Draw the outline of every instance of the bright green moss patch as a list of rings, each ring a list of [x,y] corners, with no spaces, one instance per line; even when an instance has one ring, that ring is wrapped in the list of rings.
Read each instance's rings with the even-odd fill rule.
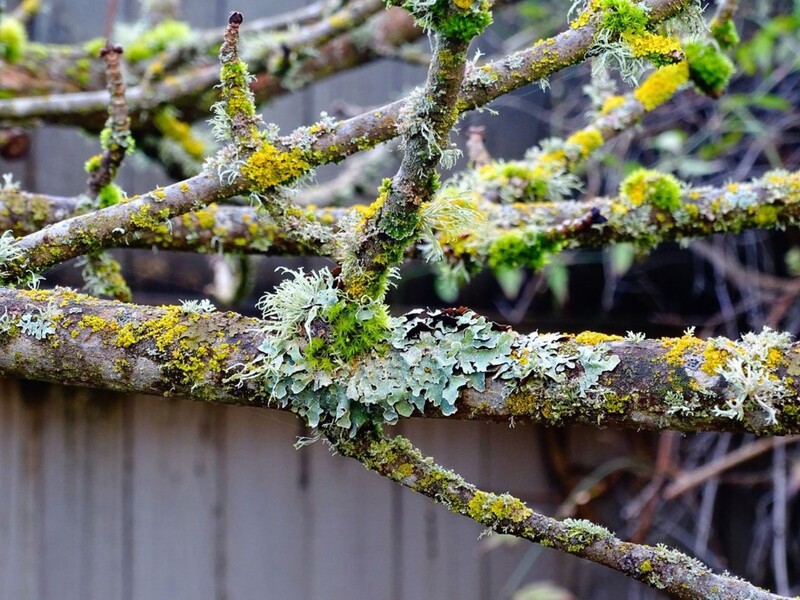
[[[514,230],[500,236],[490,245],[488,252],[488,265],[492,268],[510,268],[523,266],[535,269],[539,269],[547,263],[550,256],[560,251],[565,245],[565,241],[560,239],[556,240],[530,230]]]
[[[168,48],[178,46],[187,41],[191,34],[191,29],[188,23],[174,20],[165,20],[147,31],[127,46],[125,50],[125,55],[130,62],[137,62],[148,59]]]
[[[647,14],[642,7],[628,0],[601,0],[600,9],[603,14],[600,23],[600,28],[612,31],[619,34],[630,33],[640,33],[644,32],[648,24]]]
[[[678,209],[682,206],[681,194],[679,182],[671,175],[647,169],[637,169],[621,183],[620,194],[627,198],[631,205],[635,207],[647,203],[668,212]]]
[[[389,315],[384,305],[365,306],[351,301],[340,300],[322,312],[321,318],[324,323],[320,323],[318,328],[321,336],[312,338],[304,349],[304,355],[312,368],[321,368],[330,372],[338,362],[348,362],[359,355],[384,345],[391,332]]]
[[[685,44],[685,52],[689,66],[690,79],[695,86],[706,95],[716,98],[722,95],[731,77],[735,71],[734,65],[728,57],[723,54],[712,45],[694,42]]]
[[[722,49],[730,49],[738,45],[740,40],[736,26],[732,19],[720,22],[713,21],[710,26],[710,30],[712,35],[719,44]]]
[[[16,63],[22,56],[24,52],[28,41],[27,34],[24,26],[19,20],[6,16],[0,17],[0,57],[8,63]]]
[[[444,19],[436,26],[436,30],[445,37],[464,41],[468,41],[480,34],[492,23],[492,13],[487,9],[480,8],[476,10],[460,10],[448,17]]]
[[[115,183],[109,183],[101,188],[98,193],[98,206],[101,208],[105,208],[119,203],[123,197],[123,192]]]

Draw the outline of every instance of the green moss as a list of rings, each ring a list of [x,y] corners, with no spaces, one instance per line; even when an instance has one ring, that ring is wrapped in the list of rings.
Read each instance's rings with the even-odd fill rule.
[[[123,197],[123,192],[115,183],[109,183],[101,188],[98,193],[98,206],[101,208],[105,208],[119,203]]]
[[[371,306],[367,308],[360,304],[351,301],[341,300],[323,312],[322,317],[325,324],[318,327],[324,334],[320,337],[314,337],[306,346],[303,353],[311,368],[319,368],[329,371],[333,370],[337,363],[347,362],[368,351],[378,349],[384,345],[390,333],[390,321],[388,313],[384,306]]]
[[[492,268],[511,268],[524,266],[535,269],[539,269],[547,263],[550,256],[560,251],[566,244],[565,240],[551,238],[529,230],[514,230],[500,236],[490,246],[488,252],[488,265]]]
[[[736,69],[730,59],[710,44],[692,42],[685,45],[685,52],[689,66],[689,76],[694,85],[706,95],[716,98],[722,95]]]
[[[130,62],[137,62],[148,59],[168,48],[178,46],[184,43],[191,36],[191,29],[188,23],[174,20],[165,20],[147,31],[127,46],[125,55]]]
[[[621,184],[620,193],[627,198],[633,207],[648,203],[664,211],[670,212],[682,207],[680,184],[672,175],[661,173],[657,171],[645,169],[638,169],[629,175]]]
[[[710,26],[710,30],[712,35],[719,44],[722,49],[730,49],[738,45],[740,40],[736,26],[732,19],[720,22],[713,21]]]
[[[465,11],[458,10],[450,16],[442,20],[435,28],[439,33],[448,38],[468,41],[483,32],[492,22],[492,15],[489,10]]]
[[[612,31],[618,34],[629,33],[639,33],[644,32],[648,24],[647,12],[640,6],[633,3],[629,0],[602,0],[600,7],[602,13],[602,17],[600,21],[600,28]]]
[[[22,56],[25,51],[28,39],[24,25],[19,20],[6,16],[0,17],[0,57],[8,63],[16,63]]]
[[[97,57],[104,46],[106,42],[105,38],[99,37],[91,39],[83,44],[82,48],[89,56],[93,57]]]

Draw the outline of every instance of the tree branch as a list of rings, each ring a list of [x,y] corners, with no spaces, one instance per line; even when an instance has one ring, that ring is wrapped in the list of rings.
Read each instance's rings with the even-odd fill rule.
[[[783,598],[730,576],[715,574],[698,560],[662,545],[656,547],[624,542],[603,527],[586,520],[572,519],[558,520],[533,511],[517,498],[507,494],[499,495],[481,490],[458,475],[436,464],[432,458],[426,457],[406,439],[399,436],[390,439],[366,430],[351,440],[327,436],[333,447],[345,456],[356,459],[369,469],[427,497],[456,514],[466,516],[498,533],[520,537],[606,566],[657,589],[662,590],[674,598],[700,600],[718,597],[734,600],[776,600]]]
[[[249,377],[247,371],[265,361],[263,322],[232,313],[201,312],[194,308],[137,306],[92,298],[65,290],[29,291],[0,288],[0,375],[129,392],[180,396],[214,402],[276,407],[304,414],[310,402],[334,404],[330,418],[345,423],[333,399],[347,399],[348,414],[363,411],[379,421],[411,415],[554,425],[570,423],[657,430],[702,431],[745,431],[765,435],[800,434],[800,381],[793,374],[800,369],[800,345],[788,343],[788,337],[768,331],[735,342],[721,338],[704,341],[691,336],[645,340],[598,334],[518,334],[493,324],[469,311],[413,311],[394,324],[392,347],[375,349],[352,365],[343,365],[330,371],[299,361],[288,384],[275,376]],[[278,397],[280,387],[294,382],[293,395]],[[746,366],[737,360],[748,356]]]

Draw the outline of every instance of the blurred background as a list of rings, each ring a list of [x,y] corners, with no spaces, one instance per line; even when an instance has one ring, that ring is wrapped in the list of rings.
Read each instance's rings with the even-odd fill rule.
[[[652,599],[660,594],[609,570],[524,542],[481,533],[481,527],[366,471],[360,465],[334,457],[320,443],[294,451],[295,439],[308,433],[294,417],[276,411],[204,405],[181,399],[134,397],[27,382],[2,381],[0,395],[0,599],[107,599],[381,598]],[[747,435],[653,433],[412,420],[394,427],[430,455],[485,489],[510,492],[546,514],[594,519],[632,541],[676,545],[711,565],[787,595],[800,594],[800,456],[795,438],[759,440]],[[793,229],[714,237],[685,244],[665,244],[645,255],[631,245],[560,254],[541,271],[482,272],[460,291],[444,285],[427,264],[410,262],[389,301],[397,314],[414,307],[464,305],[521,331],[641,331],[651,337],[680,335],[689,326],[701,336],[737,336],[767,325],[797,334],[800,327],[800,236]],[[687,90],[591,158],[582,173],[585,197],[615,193],[621,179],[638,165],[656,168],[698,185],[720,185],[759,176],[770,168],[800,169],[800,5],[785,1],[743,5],[736,19],[743,44],[731,54],[739,69],[728,93],[716,102]],[[211,296],[216,305],[255,315],[255,299],[278,282],[277,265],[322,267],[327,261],[304,258],[217,257],[126,249],[115,253],[137,302],[161,304]],[[464,150],[470,126],[485,126],[485,147],[494,158],[517,159],[545,137],[565,137],[586,123],[591,101],[578,91],[591,82],[587,64],[553,75],[546,92],[533,85],[498,99],[487,111],[467,115],[453,139]],[[343,117],[392,101],[423,81],[428,42],[420,39],[348,72],[311,82],[262,106],[263,120],[279,124],[283,133],[318,120],[321,111]],[[27,190],[71,197],[85,192],[84,161],[98,151],[97,139],[74,128],[45,126],[32,131],[28,153],[0,163]],[[83,44],[117,22],[115,40],[133,39],[143,27],[137,1],[53,0],[26,25],[33,41]],[[565,28],[567,6],[554,0],[503,4],[486,34],[472,46],[491,57],[518,49]],[[241,10],[249,20],[301,7],[303,1],[185,0],[165,3],[195,28],[221,28],[230,10]],[[381,178],[395,172],[397,155],[390,147],[360,163],[358,181],[343,195],[306,192],[313,202],[370,202]],[[131,196],[171,182],[177,166],[138,152],[125,163],[117,183]],[[81,286],[80,269],[68,263],[48,274],[45,284]],[[245,280],[233,297],[220,289],[220,272]],[[347,173],[348,161],[317,174],[323,185]],[[193,125],[198,136],[208,138],[204,118]]]

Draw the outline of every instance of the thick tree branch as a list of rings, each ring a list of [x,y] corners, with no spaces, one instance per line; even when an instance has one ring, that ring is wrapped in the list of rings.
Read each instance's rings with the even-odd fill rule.
[[[383,415],[404,403],[424,408],[425,416],[510,422],[529,422],[557,425],[578,423],[639,429],[694,431],[746,431],[764,435],[800,434],[800,377],[800,346],[770,331],[735,342],[719,338],[705,342],[692,336],[646,340],[596,334],[519,334],[499,328],[469,312],[412,312],[395,325],[402,334],[388,353],[372,352],[352,370],[324,374],[329,386],[312,393],[298,388],[290,402],[270,398],[276,387],[266,379],[234,377],[265,358],[260,350],[266,335],[256,331],[264,322],[232,313],[209,313],[179,306],[149,307],[95,299],[68,291],[29,291],[0,288],[0,371],[1,375],[128,392],[181,396],[215,402],[277,407],[302,412],[307,398],[335,397],[351,388],[359,393],[353,403]],[[375,377],[393,393],[388,398],[372,388]],[[296,371],[296,382],[314,380],[315,372]],[[737,363],[739,357],[749,357],[746,366]],[[413,408],[407,414],[423,415]]]
[[[716,233],[736,233],[749,228],[783,228],[800,222],[800,173],[772,172],[749,183],[731,184],[721,188],[701,187],[683,192],[672,210],[661,208],[646,200],[633,207],[628,199],[622,197],[587,200],[505,205],[494,205],[492,192],[486,192],[485,201],[478,205],[485,216],[485,226],[459,242],[456,249],[445,246],[446,255],[482,266],[492,257],[492,246],[509,234],[515,236],[522,248],[532,248],[541,237],[563,241],[562,248],[599,248],[613,243],[632,242],[643,248],[651,248],[662,242],[704,237]],[[268,217],[251,207],[221,205],[209,207],[169,221],[160,218],[134,235],[120,236],[112,246],[155,247],[175,250],[234,251],[248,253],[317,255],[329,256],[329,242],[350,208],[308,208],[303,211],[309,223],[318,223],[317,235],[310,237],[280,228]],[[32,234],[49,225],[64,226],[58,223],[75,215],[79,205],[76,199],[34,194],[9,189],[0,191],[0,230],[11,230],[17,235]],[[584,223],[594,213],[606,221],[582,227],[568,227],[570,223]],[[166,196],[180,191],[180,184],[157,192]],[[112,210],[109,215],[114,226],[124,221],[123,217],[112,217]],[[52,238],[68,241],[69,231]],[[527,259],[522,252],[516,260],[523,265]],[[207,191],[215,188],[213,181],[205,183]],[[411,256],[421,256],[417,248]],[[362,206],[355,210],[368,210]]]
[[[782,598],[734,577],[716,574],[696,559],[662,545],[654,547],[622,541],[605,528],[586,520],[572,519],[558,520],[533,511],[517,498],[508,494],[499,495],[481,490],[455,473],[440,466],[430,457],[426,457],[405,438],[399,437],[388,439],[372,432],[363,432],[353,440],[328,437],[333,447],[345,456],[356,459],[369,469],[425,496],[456,514],[466,516],[498,533],[520,537],[606,566],[677,598],[691,600],[706,600],[719,597],[729,600],[777,600]]]

